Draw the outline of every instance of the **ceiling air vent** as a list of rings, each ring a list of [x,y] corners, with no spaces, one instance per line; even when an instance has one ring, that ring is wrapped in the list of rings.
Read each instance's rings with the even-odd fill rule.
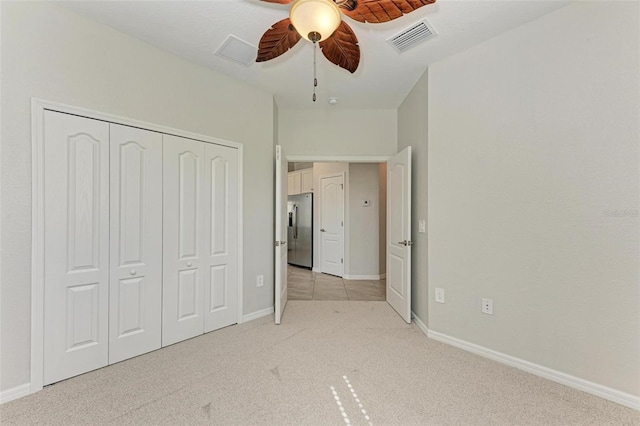
[[[254,46],[230,34],[227,38],[215,53],[215,55],[234,62],[238,63],[247,67],[254,63],[257,55],[257,47]]]
[[[437,34],[431,25],[425,20],[424,20],[404,30],[386,41],[399,53],[401,53],[431,38],[435,37]]]

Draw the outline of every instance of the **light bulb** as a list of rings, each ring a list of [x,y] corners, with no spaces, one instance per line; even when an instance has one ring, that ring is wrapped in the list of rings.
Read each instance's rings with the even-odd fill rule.
[[[337,5],[331,0],[295,0],[292,5],[290,11],[290,19],[297,32],[304,38],[309,41],[316,42],[320,42],[331,36],[341,23],[341,13]]]

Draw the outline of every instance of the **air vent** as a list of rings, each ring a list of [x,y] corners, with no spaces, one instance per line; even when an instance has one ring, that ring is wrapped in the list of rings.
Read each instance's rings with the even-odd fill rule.
[[[424,20],[404,30],[386,41],[399,53],[401,53],[431,38],[435,37],[437,34],[431,25],[425,20]]]
[[[215,53],[215,55],[231,61],[248,67],[249,66],[254,63],[257,55],[257,47],[254,46],[230,34],[227,38]]]

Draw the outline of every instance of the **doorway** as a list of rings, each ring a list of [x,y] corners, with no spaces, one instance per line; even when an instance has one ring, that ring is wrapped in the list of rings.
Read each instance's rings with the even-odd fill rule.
[[[312,233],[315,237],[313,247],[313,268],[300,268],[301,263],[294,259],[288,260],[288,300],[386,301],[386,248],[386,163],[334,162],[289,162],[288,167],[292,177],[287,181],[295,183],[297,174],[313,176],[312,185],[306,189],[313,194],[314,207]],[[299,195],[290,195],[288,199],[295,200]],[[295,229],[288,235],[296,235]]]
[[[318,292],[318,286],[323,286],[320,293],[335,293],[342,289],[346,293],[348,280],[361,281],[373,278],[381,282],[382,274],[361,275],[352,267],[357,263],[349,261],[350,254],[359,253],[352,246],[349,235],[349,220],[353,203],[359,203],[362,208],[371,208],[371,200],[350,195],[350,187],[353,180],[349,175],[352,163],[379,163],[382,159],[362,158],[332,158],[328,161],[323,158],[288,158],[279,144],[276,148],[276,221],[275,234],[276,244],[275,255],[276,263],[275,286],[275,322],[280,325],[288,297],[290,277],[306,283],[307,289],[294,289],[306,291],[308,300],[310,290],[313,297]],[[342,193],[345,213],[341,222],[345,229],[343,236],[342,277],[324,273],[322,268],[326,266],[323,262],[316,262],[316,257],[326,256],[318,253],[327,244],[320,236],[320,229],[328,230],[319,226],[314,231],[314,265],[311,271],[288,268],[286,250],[282,247],[288,243],[282,240],[287,238],[287,222],[286,209],[289,179],[285,172],[295,161],[314,162],[314,196],[323,196],[322,183],[326,185],[328,197],[333,199],[333,205],[339,205],[338,199]],[[409,147],[395,155],[384,159],[388,170],[386,186],[391,196],[393,192],[394,205],[392,210],[387,206],[384,221],[387,232],[372,232],[372,228],[379,231],[380,217],[376,217],[376,226],[372,226],[364,220],[354,219],[353,223],[364,227],[365,235],[375,235],[378,240],[380,233],[387,236],[384,244],[385,290],[385,299],[406,322],[411,322],[411,220],[410,216],[411,204],[411,148]],[[324,173],[315,174],[315,166],[323,161],[332,167],[342,167],[347,169],[341,182],[339,173],[335,176],[324,176],[324,181],[320,180]],[[329,267],[334,267],[340,248],[335,239],[328,246],[334,261]],[[375,256],[368,256],[377,262],[382,257],[378,251]],[[335,224],[341,215],[335,213],[331,219]],[[387,276],[389,265],[392,266],[392,277]],[[316,205],[324,205],[321,200]],[[363,243],[362,247],[372,246]],[[379,251],[380,245],[375,244]],[[380,179],[375,179],[378,185]]]

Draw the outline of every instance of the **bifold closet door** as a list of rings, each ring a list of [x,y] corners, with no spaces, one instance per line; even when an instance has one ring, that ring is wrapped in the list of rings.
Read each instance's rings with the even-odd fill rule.
[[[163,202],[164,206],[163,233],[163,320],[162,345],[166,346],[237,322],[238,306],[238,149],[172,136],[164,135]]]
[[[202,334],[204,330],[203,309],[205,264],[203,257],[208,251],[205,208],[209,203],[206,197],[204,173],[204,143],[189,139],[167,135],[163,135],[163,301],[162,328],[162,347]]]
[[[105,122],[46,110],[44,116],[44,211],[45,236],[44,243],[44,374],[43,381],[45,385],[107,365],[108,361],[109,229],[109,124]]]
[[[205,205],[207,249],[204,257],[205,265],[204,275],[205,333],[223,327],[237,323],[238,307],[238,187],[238,150],[230,147],[205,143],[205,190],[209,193],[206,197],[209,205]]]
[[[115,363],[157,349],[161,347],[162,296],[162,134],[155,132],[110,123],[110,259],[109,326],[109,364]]]

